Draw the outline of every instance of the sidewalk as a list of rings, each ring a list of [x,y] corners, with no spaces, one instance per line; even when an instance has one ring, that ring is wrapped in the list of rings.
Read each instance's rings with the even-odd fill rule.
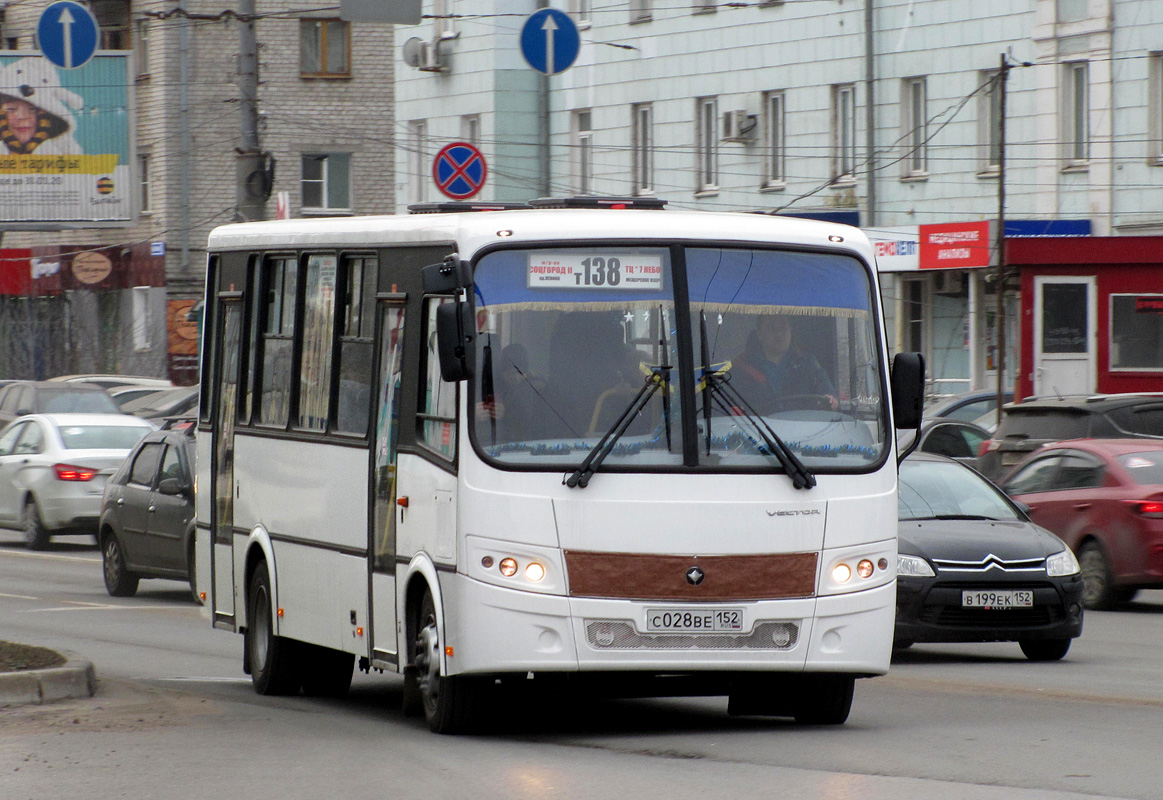
[[[96,693],[97,679],[92,663],[65,651],[66,664],[58,667],[22,671],[0,672],[0,707],[31,704],[44,704],[66,699],[91,697]]]

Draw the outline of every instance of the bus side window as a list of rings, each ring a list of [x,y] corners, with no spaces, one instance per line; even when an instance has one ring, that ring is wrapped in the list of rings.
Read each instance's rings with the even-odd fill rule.
[[[419,405],[417,439],[422,445],[449,460],[455,458],[457,425],[456,415],[457,405],[457,384],[442,381],[436,341],[436,309],[444,303],[453,302],[451,297],[425,297],[424,319],[425,323],[423,358],[423,380]]]

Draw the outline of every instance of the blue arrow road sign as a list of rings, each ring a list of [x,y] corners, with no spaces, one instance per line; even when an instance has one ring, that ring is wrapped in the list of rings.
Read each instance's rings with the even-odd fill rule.
[[[532,14],[526,21],[521,29],[520,42],[522,54],[527,62],[534,70],[550,76],[563,72],[574,63],[580,51],[580,35],[576,25],[568,15],[556,9],[544,8]]]
[[[96,20],[91,12],[77,3],[66,0],[50,4],[42,13],[37,24],[37,40],[41,51],[48,60],[60,68],[71,69],[80,67],[89,61],[96,51],[99,41],[99,28]]]

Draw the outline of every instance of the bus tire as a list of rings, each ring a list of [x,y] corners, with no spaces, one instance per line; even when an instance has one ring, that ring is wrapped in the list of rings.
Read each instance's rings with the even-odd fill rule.
[[[299,648],[301,652],[302,688],[305,695],[315,697],[326,697],[337,698],[345,696],[348,692],[352,682],[355,658],[353,654],[320,646],[303,644]]]
[[[260,561],[252,574],[248,584],[247,601],[247,626],[244,637],[244,645],[255,691],[262,695],[284,695],[297,694],[301,685],[298,654],[294,641],[274,634],[274,616],[269,574],[265,561]]]
[[[481,691],[481,680],[468,676],[445,676],[441,671],[439,622],[430,590],[426,590],[419,608],[411,665],[426,721],[431,731],[442,734],[457,734],[471,731],[476,721]]]
[[[808,725],[840,725],[846,721],[850,712],[854,694],[855,676],[839,674],[807,676],[802,687],[800,706],[793,715],[797,723]]]

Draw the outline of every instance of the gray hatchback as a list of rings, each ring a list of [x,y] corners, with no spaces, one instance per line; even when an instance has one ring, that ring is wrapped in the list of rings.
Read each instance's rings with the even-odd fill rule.
[[[111,596],[133,596],[141,578],[168,578],[188,581],[192,592],[196,590],[195,576],[193,486],[194,448],[192,429],[155,431],[146,436],[129,455],[118,471],[107,483],[102,503],[98,541],[101,550],[105,585]]]

